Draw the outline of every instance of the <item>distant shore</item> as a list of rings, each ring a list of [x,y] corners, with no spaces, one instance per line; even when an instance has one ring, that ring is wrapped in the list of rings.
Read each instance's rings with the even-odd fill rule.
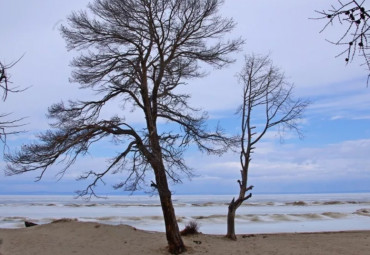
[[[167,254],[165,233],[142,231],[126,225],[113,226],[90,222],[63,221],[21,229],[0,229],[0,255],[29,255],[33,254],[42,255],[69,255],[73,254],[80,255],[93,255],[152,254],[156,255]],[[238,235],[238,241],[231,241],[219,235],[209,235],[201,234],[183,237],[188,250],[185,254],[251,254],[256,255],[261,254],[324,254],[328,255],[335,254],[351,254],[362,255],[369,254],[370,246],[370,231],[352,231],[348,232],[330,232],[279,234]]]

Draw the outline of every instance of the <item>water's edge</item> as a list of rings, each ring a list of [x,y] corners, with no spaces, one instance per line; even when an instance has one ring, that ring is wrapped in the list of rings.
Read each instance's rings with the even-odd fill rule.
[[[370,230],[370,193],[360,193],[356,194],[303,194],[256,195],[237,210],[236,229],[238,233],[276,233],[299,232],[345,231],[354,230]],[[71,196],[42,196],[0,195],[0,228],[19,228],[24,227],[24,221],[32,221],[39,224],[48,223],[59,218],[70,218],[82,221],[90,221],[113,225],[124,224],[130,225],[140,229],[155,231],[164,231],[162,214],[158,197],[140,196],[113,196],[106,199],[94,199],[90,201],[75,199]],[[227,204],[233,197],[229,195],[193,195],[189,196],[174,196],[173,200],[179,224],[181,228],[189,221],[196,220],[200,226],[200,231],[209,234],[224,234],[226,230],[226,222]]]

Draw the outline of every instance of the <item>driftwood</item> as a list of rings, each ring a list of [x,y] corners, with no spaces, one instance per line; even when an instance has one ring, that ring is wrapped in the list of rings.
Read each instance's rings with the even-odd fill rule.
[[[38,224],[31,222],[27,221],[23,222],[25,223],[25,227],[32,227],[38,225]]]

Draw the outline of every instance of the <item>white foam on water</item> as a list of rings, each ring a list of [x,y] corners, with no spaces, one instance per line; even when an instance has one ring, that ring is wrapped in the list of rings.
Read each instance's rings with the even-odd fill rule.
[[[365,192],[360,194],[326,194],[282,195],[255,195],[237,210],[236,225],[236,233],[268,233],[291,232],[337,231],[352,230],[370,230],[370,194]],[[17,228],[24,227],[24,220],[32,221],[36,223],[43,224],[62,218],[70,218],[82,221],[90,221],[113,225],[126,224],[141,229],[153,231],[164,231],[163,217],[158,197],[154,196],[115,196],[108,199],[95,199],[87,201],[67,196],[0,196],[0,228]],[[184,227],[187,222],[195,220],[200,224],[200,232],[212,234],[225,234],[226,228],[227,205],[231,200],[233,196],[225,195],[209,196],[199,195],[197,196],[174,196],[173,199],[180,228]]]

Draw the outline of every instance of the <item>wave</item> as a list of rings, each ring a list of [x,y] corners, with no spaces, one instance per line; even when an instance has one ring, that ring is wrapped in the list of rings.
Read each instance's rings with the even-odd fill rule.
[[[295,202],[289,202],[284,204],[286,205],[290,206],[288,205],[299,206],[306,206],[309,204],[303,201],[293,201]]]
[[[218,219],[222,218],[223,219],[227,216],[218,214],[217,215],[201,216],[192,216],[193,219],[198,220],[213,219]]]
[[[319,206],[342,205],[370,205],[370,201],[307,201],[297,200],[299,201],[277,202],[247,202],[242,204],[241,206],[244,207],[257,207],[286,206]],[[215,202],[207,202],[203,203],[193,203],[189,205],[196,207],[202,207],[223,206],[227,206],[230,204],[223,202],[219,203]],[[175,206],[180,207],[185,206],[190,204],[188,204],[175,204]]]
[[[339,212],[331,211],[315,213],[279,213],[241,214],[236,214],[236,221],[240,224],[250,224],[254,226],[258,226],[255,224],[281,224],[298,222],[302,224],[311,222],[315,222],[320,225],[327,224],[323,222],[339,222],[343,219],[347,221],[352,220],[363,221],[370,216],[370,208],[357,209],[357,210],[344,213],[345,212]],[[131,215],[119,216],[87,216],[75,217],[71,219],[67,217],[56,218],[52,217],[24,217],[20,216],[8,217],[0,217],[0,228],[23,228],[25,220],[41,224],[51,223],[57,221],[73,220],[95,222],[106,224],[116,225],[125,224],[135,226],[163,226],[163,216],[159,215],[139,215],[135,216]],[[227,214],[195,215],[184,214],[186,215],[177,214],[177,221],[181,224],[191,221],[196,221],[203,226],[223,226],[226,224]]]
[[[131,203],[133,204],[124,203],[120,204],[102,203],[84,204],[69,203],[67,204],[54,204],[55,207],[56,206],[75,207],[109,207],[118,208],[137,207],[160,207],[160,204],[139,204]],[[39,204],[39,206],[42,206],[42,204]],[[185,203],[184,205],[181,206],[185,206]],[[54,206],[53,205],[49,205],[52,206]]]
[[[325,212],[323,213],[314,213],[292,214],[247,214],[241,215],[237,214],[235,218],[238,220],[246,222],[278,222],[301,221],[317,220],[334,219],[340,219],[348,217],[353,213],[351,213]],[[198,221],[210,221],[221,220],[219,219],[225,220],[227,216],[226,215],[214,214],[216,215],[200,216],[192,216],[191,219]],[[352,214],[364,215],[370,217],[370,210],[362,209]]]
[[[353,213],[355,214],[363,216],[367,216],[370,217],[370,209],[368,209],[362,208],[364,209],[360,209]]]
[[[7,222],[21,221],[23,222],[27,220],[27,217],[20,217],[14,216],[16,217],[4,217],[0,218],[0,221]]]
[[[353,214],[370,217],[370,209],[360,209],[355,212],[346,214],[346,213],[331,212],[317,213],[289,214],[248,214],[236,215],[236,219],[238,220],[254,222],[273,222],[296,221],[318,220],[323,219],[339,219],[343,218],[348,217]],[[105,216],[101,217],[80,217],[81,220],[86,221],[112,222],[113,221],[121,222],[132,221],[163,221],[163,216]],[[215,214],[211,215],[205,216],[200,215],[194,216],[180,216],[177,218],[178,222],[183,222],[187,220],[206,221],[212,221],[225,220],[227,216],[222,214]],[[46,221],[53,222],[60,219],[51,218],[35,219],[31,219],[27,217],[0,217],[0,222],[22,222],[30,220],[39,221]],[[68,220],[77,220],[75,218]]]
[[[140,207],[151,208],[160,207],[160,203],[148,203],[150,204],[132,202],[119,203],[104,202],[100,203],[73,203],[69,202],[65,203],[50,202],[44,203],[20,203],[12,203],[0,202],[0,207],[49,207],[51,208],[56,207],[79,208],[104,207],[117,208]],[[352,205],[357,205],[370,206],[370,201],[341,201],[337,200],[329,201],[307,201],[299,200],[297,201],[292,201],[282,202],[274,201],[265,201],[247,202],[242,204],[241,207],[280,207],[289,206],[298,207],[321,206],[329,206]],[[173,206],[177,208],[190,207],[226,207],[230,204],[223,201],[221,202],[185,202],[177,201]]]

